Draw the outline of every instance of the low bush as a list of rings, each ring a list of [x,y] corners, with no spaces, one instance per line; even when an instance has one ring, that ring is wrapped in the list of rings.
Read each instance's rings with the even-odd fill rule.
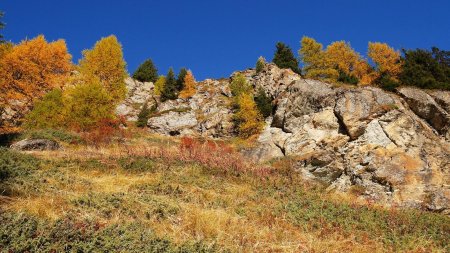
[[[193,241],[183,244],[178,245],[164,238],[157,237],[143,222],[125,222],[107,225],[99,221],[87,220],[77,220],[73,214],[53,222],[45,220],[39,220],[31,216],[23,214],[0,213],[0,248],[6,252],[183,252],[187,253],[192,252],[213,252],[217,251],[216,246]]]
[[[24,139],[28,138],[35,139],[46,139],[61,142],[72,143],[70,144],[80,143],[82,140],[79,134],[61,129],[39,129],[35,130],[28,130],[24,132],[15,139]]]
[[[84,142],[89,145],[93,145],[97,147],[103,144],[107,144],[111,143],[115,139],[122,140],[130,134],[124,129],[120,127],[127,124],[125,120],[122,116],[122,118],[114,119],[105,118],[98,121],[94,128],[89,131],[83,132],[82,131],[81,136]]]
[[[28,176],[32,174],[33,170],[37,169],[40,165],[40,161],[32,156],[24,154],[4,148],[0,148],[0,195],[11,195],[15,184],[19,184],[19,188],[22,180],[26,180]]]

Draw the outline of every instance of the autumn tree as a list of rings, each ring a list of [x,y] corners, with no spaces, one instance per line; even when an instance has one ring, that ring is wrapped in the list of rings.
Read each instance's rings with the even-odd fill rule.
[[[251,93],[253,89],[251,85],[248,82],[245,77],[242,73],[239,73],[234,76],[230,85],[230,88],[233,96],[235,97],[239,97],[242,93],[245,93],[250,94]]]
[[[196,82],[193,75],[191,71],[188,71],[184,79],[184,87],[179,96],[184,99],[186,99],[192,97],[196,92]]]
[[[257,61],[256,64],[256,66],[255,71],[256,69],[256,74],[260,73],[263,69],[266,63],[266,61],[264,57],[260,56]]]
[[[294,55],[290,47],[283,43],[279,41],[276,45],[276,50],[274,55],[273,62],[274,63],[280,68],[288,68],[295,72],[296,73],[301,74],[301,72],[298,65],[298,61]]]
[[[176,87],[177,91],[180,91],[184,89],[185,82],[185,78],[188,72],[189,71],[185,68],[181,68],[178,74],[176,82]]]
[[[132,77],[137,80],[141,82],[156,82],[158,78],[158,73],[157,69],[153,63],[152,59],[147,59],[142,63],[134,73]]]
[[[96,43],[93,49],[83,51],[83,57],[79,63],[79,69],[84,78],[86,83],[95,83],[99,82],[111,96],[112,102],[116,103],[125,98],[127,92],[124,80],[127,75],[126,68],[126,64],[123,57],[122,47],[115,36],[113,35],[102,39]]]
[[[49,43],[45,40],[44,36],[41,35],[31,40],[26,40],[15,46],[4,44],[1,47],[5,49],[0,58],[0,93],[2,94],[0,103],[7,104],[14,99],[29,101],[35,98],[39,99],[47,92],[54,88],[62,86],[72,70],[71,55],[68,53],[65,41],[61,40]]]
[[[177,98],[177,86],[175,77],[174,73],[173,68],[170,68],[167,75],[165,79],[165,83],[164,88],[161,93],[161,101],[172,100]]]
[[[82,131],[87,131],[92,130],[99,121],[105,119],[112,119],[114,116],[115,105],[111,102],[112,98],[103,85],[99,83],[87,83],[78,85],[67,89],[64,104],[66,119],[68,126],[74,129]]]
[[[304,36],[301,41],[301,47],[299,51],[300,58],[304,65],[303,70],[307,78],[318,79],[334,82],[338,79],[339,73],[335,68],[323,49],[323,45],[319,43],[312,38]]]
[[[401,60],[400,56],[400,52],[396,50],[384,43],[374,42],[376,43],[369,42],[368,51],[368,55],[371,60],[375,63],[375,69],[378,77],[385,75],[397,80],[402,68]]]
[[[234,117],[237,124],[238,133],[240,137],[244,138],[248,138],[252,136],[260,133],[263,128],[264,124],[263,122],[263,118],[261,114],[258,110],[255,102],[252,95],[247,93],[242,93],[244,94],[239,95],[237,99],[238,103],[238,109]]]
[[[154,93],[155,95],[160,96],[162,93],[164,89],[166,80],[165,76],[160,76],[156,82],[155,81],[154,88]]]
[[[37,129],[56,128],[63,127],[65,123],[65,114],[63,97],[63,93],[61,89],[55,88],[44,96],[41,100],[37,101],[34,105],[32,111],[25,116],[25,127],[29,129]]]

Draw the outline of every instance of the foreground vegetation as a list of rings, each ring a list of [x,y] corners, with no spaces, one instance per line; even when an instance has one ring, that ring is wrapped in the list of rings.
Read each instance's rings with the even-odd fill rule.
[[[107,251],[146,252],[305,252],[385,252],[402,251],[425,252],[449,252],[450,217],[442,215],[410,210],[384,209],[376,206],[355,204],[351,197],[337,196],[326,193],[321,186],[309,184],[303,181],[290,169],[289,161],[276,161],[270,166],[255,166],[246,161],[228,144],[222,142],[200,141],[187,138],[176,140],[149,135],[136,130],[133,137],[121,144],[113,143],[95,147],[84,144],[72,134],[57,132],[45,132],[57,139],[67,141],[64,150],[24,154],[0,148],[0,250],[6,252]]]

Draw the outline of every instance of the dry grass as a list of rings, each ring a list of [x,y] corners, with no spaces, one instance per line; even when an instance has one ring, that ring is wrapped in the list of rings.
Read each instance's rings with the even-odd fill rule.
[[[363,208],[357,205],[347,206],[356,199],[348,196],[329,195],[302,181],[289,169],[290,161],[275,162],[273,170],[256,165],[245,160],[224,143],[185,139],[176,140],[143,134],[138,138],[134,138],[127,144],[112,144],[97,147],[70,145],[63,151],[30,153],[45,162],[33,174],[32,182],[36,190],[27,190],[0,202],[0,209],[15,213],[27,213],[43,219],[57,221],[71,214],[80,219],[93,220],[104,226],[138,221],[154,231],[158,237],[167,238],[177,244],[199,241],[217,245],[219,250],[237,252],[389,252],[399,250],[422,252],[421,249],[439,251],[445,249],[430,238],[402,239],[400,246],[386,244],[387,233],[376,225],[384,211],[377,207]],[[410,220],[397,220],[396,214],[392,214],[394,221],[407,224]],[[346,223],[354,225],[357,229],[346,229]],[[368,229],[363,228],[367,222]]]

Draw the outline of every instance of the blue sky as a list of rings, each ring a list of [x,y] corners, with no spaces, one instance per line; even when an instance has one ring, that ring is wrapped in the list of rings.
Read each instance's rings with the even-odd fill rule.
[[[259,0],[200,1],[88,0],[67,1],[63,0],[0,0],[0,9],[5,12],[4,22],[8,24],[2,32],[9,41],[18,42],[27,37],[31,38],[43,33],[48,40],[65,39],[76,63],[83,49],[91,48],[98,39],[114,33],[122,43],[129,72],[133,72],[141,62],[147,58],[152,58],[161,74],[165,74],[171,65],[177,70],[184,66],[191,69],[198,80],[209,78],[227,77],[236,70],[252,67],[260,55],[272,60],[275,44],[279,40],[288,43],[297,55],[300,40],[303,35],[311,36],[325,45],[337,40],[350,41],[352,46],[362,54],[366,53],[368,40],[386,42],[396,48],[428,48],[435,46],[450,51],[450,0],[353,0],[265,1]]]

